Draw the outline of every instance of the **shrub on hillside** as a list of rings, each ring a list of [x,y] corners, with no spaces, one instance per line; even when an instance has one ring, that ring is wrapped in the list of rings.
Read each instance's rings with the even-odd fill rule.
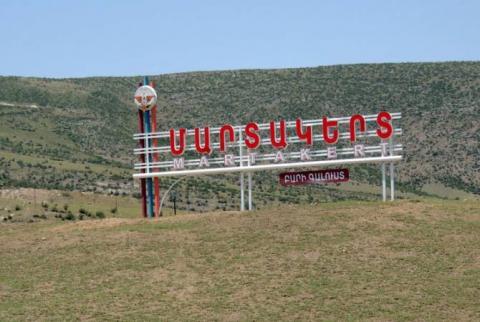
[[[70,210],[66,215],[61,218],[64,220],[69,220],[73,221],[77,218],[76,217]]]

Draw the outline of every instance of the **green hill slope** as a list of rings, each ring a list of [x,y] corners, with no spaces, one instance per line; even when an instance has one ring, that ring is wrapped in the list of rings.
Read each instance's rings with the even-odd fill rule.
[[[150,77],[156,82],[159,96],[159,124],[161,129],[176,126],[218,125],[224,122],[239,123],[254,120],[261,122],[279,118],[317,118],[323,115],[342,116],[354,113],[376,113],[382,107],[403,113],[402,127],[405,134],[401,140],[405,147],[405,161],[398,166],[400,188],[406,191],[420,191],[426,184],[437,184],[478,194],[480,190],[480,62],[453,62],[449,63],[426,63],[353,65],[277,70],[250,70],[175,74]],[[140,77],[63,79],[0,77],[0,186],[32,186],[52,188],[110,191],[129,193],[136,191],[132,184],[131,175],[132,149],[135,143],[130,137],[136,130],[136,118],[132,97]],[[276,188],[269,176],[259,175],[257,181],[267,182],[265,192],[273,193]],[[358,182],[368,182],[368,173],[379,175],[377,170],[357,176]],[[220,181],[221,189],[228,189],[235,179]]]

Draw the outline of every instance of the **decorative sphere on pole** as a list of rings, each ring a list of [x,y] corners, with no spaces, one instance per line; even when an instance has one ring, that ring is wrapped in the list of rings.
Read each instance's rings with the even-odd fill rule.
[[[151,109],[156,104],[157,98],[157,94],[155,90],[155,89],[148,85],[145,85],[138,88],[135,93],[134,100],[137,107],[143,111],[147,111]]]

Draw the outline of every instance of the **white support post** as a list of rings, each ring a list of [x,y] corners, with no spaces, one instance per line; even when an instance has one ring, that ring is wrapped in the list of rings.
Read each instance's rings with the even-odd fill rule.
[[[248,210],[251,211],[252,211],[252,173],[250,172],[248,172]],[[248,159],[247,160],[247,164],[249,168],[251,165],[251,160],[249,155],[247,155]]]
[[[386,167],[385,163],[382,163],[381,168],[382,166],[382,199],[384,203],[386,200]]]
[[[392,163],[390,163],[390,189],[391,201],[394,201],[394,164]]]
[[[244,211],[245,209],[244,184],[244,174],[243,171],[240,175],[240,211]],[[238,135],[239,154],[240,160],[240,167],[243,167],[243,152],[242,135],[241,128],[239,128]]]
[[[240,211],[242,211],[242,213],[245,209],[244,193],[244,175],[243,171],[240,175]]]
[[[248,172],[248,210],[251,211],[252,209],[252,172]],[[247,164],[249,168],[251,164],[251,160],[249,155]]]
[[[144,140],[145,152],[144,156],[145,160],[145,164],[146,166],[145,171],[146,173],[150,173],[151,171],[150,165],[149,152],[150,147],[149,143],[149,139],[147,138]]]
[[[248,210],[251,211],[252,211],[252,173],[250,172],[248,172]]]
[[[394,201],[394,164],[392,161],[390,164],[390,197],[391,201]],[[394,154],[393,133],[392,136],[390,139],[390,156],[393,156]]]
[[[150,140],[146,137],[144,141],[145,151],[145,157],[144,155],[146,168],[144,173],[149,173],[153,170],[151,168],[150,157],[149,159],[150,154],[149,149],[150,151]],[[153,217],[154,215],[151,211],[150,205],[152,201],[151,199],[152,197],[149,192],[149,182],[147,178],[145,185],[145,189],[146,189],[145,193],[146,211],[146,216],[149,217]],[[145,129],[146,131],[146,126]]]

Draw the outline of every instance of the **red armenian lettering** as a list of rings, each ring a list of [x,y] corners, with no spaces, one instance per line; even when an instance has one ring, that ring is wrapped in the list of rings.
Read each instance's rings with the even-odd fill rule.
[[[383,111],[378,114],[377,119],[377,124],[381,127],[376,132],[378,136],[382,139],[387,139],[391,137],[393,133],[393,128],[391,123],[390,122],[392,118],[391,114],[385,111]]]
[[[180,128],[179,130],[179,134],[180,138],[179,141],[179,146],[177,149],[176,144],[176,138],[175,131],[172,127],[170,130],[170,142],[171,154],[174,156],[179,156],[183,154],[185,150],[186,140],[186,131],[188,131],[184,128]]]
[[[245,127],[245,133],[247,137],[247,139],[245,139],[245,143],[248,149],[255,149],[259,147],[261,142],[260,137],[257,131],[259,131],[259,127],[257,123],[253,122],[249,122]]]
[[[338,125],[338,121],[334,120],[330,121],[326,118],[328,117],[323,117],[322,128],[324,141],[328,144],[334,144],[338,142],[339,136]],[[333,131],[332,136],[330,136],[330,128],[333,128]]]
[[[212,151],[210,145],[210,128],[205,126],[204,131],[204,142],[203,146],[201,145],[200,140],[200,136],[201,136],[200,132],[200,128],[195,128],[194,132],[194,136],[195,148],[198,153],[203,154],[210,154]]]
[[[278,122],[272,121],[269,124],[270,136],[270,143],[273,148],[279,150],[285,149],[288,145],[287,123],[284,119]],[[194,129],[194,142],[195,150],[200,154],[210,154],[213,150],[213,146],[211,140],[211,129],[208,127]],[[339,121],[324,116],[322,119],[322,130],[324,142],[329,145],[336,144],[340,138]],[[177,157],[185,153],[186,147],[186,138],[188,131],[184,128],[180,128],[177,132],[173,127],[170,131],[170,142],[171,154]],[[262,142],[260,127],[256,122],[251,122],[245,125],[244,130],[245,135],[244,142],[247,148],[252,150],[258,148]],[[384,140],[389,139],[393,134],[392,115],[385,111],[381,111],[377,116],[376,121],[378,126],[376,130],[377,136]],[[360,114],[355,114],[349,118],[349,138],[352,143],[356,141],[359,134],[367,132],[367,123],[365,117]],[[219,152],[226,153],[228,149],[228,144],[235,142],[235,127],[230,124],[224,124],[219,130]],[[313,129],[312,125],[304,126],[301,118],[297,118],[295,124],[295,129],[296,135],[300,141],[309,146],[313,145],[314,140]]]
[[[286,128],[286,124],[285,120],[281,120],[280,123],[280,139],[278,140],[276,136],[276,125],[274,121],[270,121],[270,139],[272,146],[276,149],[282,149],[286,148],[287,144],[286,135],[287,137]]]
[[[312,126],[307,126],[305,132],[303,130],[302,121],[299,117],[296,121],[296,133],[299,139],[302,140],[306,141],[307,146],[308,145],[312,145],[313,143]]]
[[[356,123],[359,122],[360,127],[360,131],[365,132],[366,130],[366,123],[365,119],[362,115],[358,114],[354,114],[350,119],[350,140],[351,142],[355,142],[356,140]]]
[[[227,132],[229,141],[232,142],[235,140],[234,129],[232,125],[228,124],[225,125],[221,127],[219,134],[220,140],[220,152],[226,152],[226,143],[225,132],[226,134]]]

